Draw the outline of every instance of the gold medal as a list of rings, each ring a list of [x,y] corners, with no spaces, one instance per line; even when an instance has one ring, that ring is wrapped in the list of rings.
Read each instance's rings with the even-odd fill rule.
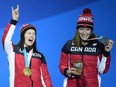
[[[26,67],[23,71],[24,75],[28,76],[32,75],[30,74],[32,73],[30,68]]]

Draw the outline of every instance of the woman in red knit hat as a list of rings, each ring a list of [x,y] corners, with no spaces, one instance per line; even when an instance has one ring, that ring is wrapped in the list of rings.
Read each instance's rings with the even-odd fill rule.
[[[73,39],[72,40],[68,40],[64,45],[61,51],[60,61],[59,68],[61,72],[66,78],[65,78],[63,87],[100,87],[101,80],[100,75],[101,74],[105,73],[109,70],[111,55],[110,57],[110,52],[113,45],[113,41],[111,40],[105,40],[105,45],[98,40],[99,39],[104,38],[102,37],[97,38],[93,32],[94,26],[93,20],[94,18],[92,14],[90,9],[89,8],[85,8],[83,11],[83,13],[79,16],[78,21],[76,27],[76,33]]]
[[[51,79],[47,68],[47,64],[44,55],[36,49],[36,27],[34,25],[28,24],[24,24],[21,29],[20,32],[20,36],[21,38],[18,44],[16,45],[15,46],[12,42],[12,38],[16,25],[17,22],[19,17],[19,7],[18,4],[16,9],[15,10],[12,6],[12,19],[5,29],[2,40],[3,46],[4,49],[7,55],[9,64],[10,78],[10,87],[52,87],[52,84]]]

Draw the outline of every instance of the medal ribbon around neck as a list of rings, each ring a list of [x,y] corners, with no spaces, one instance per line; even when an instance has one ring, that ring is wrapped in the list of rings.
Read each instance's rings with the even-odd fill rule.
[[[27,68],[29,68],[29,63],[27,53],[25,48],[24,47],[23,51],[25,62]]]
[[[26,66],[24,70],[23,71],[24,75],[28,76],[32,75],[30,74],[32,73],[30,68],[29,67],[29,62],[28,57],[31,57],[28,55],[27,57],[27,53],[25,48],[24,47],[23,52],[25,60],[25,65],[26,63],[25,67]],[[30,55],[31,50],[29,53]]]

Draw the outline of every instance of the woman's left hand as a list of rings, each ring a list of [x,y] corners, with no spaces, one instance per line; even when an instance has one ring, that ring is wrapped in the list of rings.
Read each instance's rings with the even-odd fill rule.
[[[109,42],[107,46],[105,46],[105,51],[110,52],[110,50],[111,50],[114,43],[114,41],[113,40],[109,40]]]

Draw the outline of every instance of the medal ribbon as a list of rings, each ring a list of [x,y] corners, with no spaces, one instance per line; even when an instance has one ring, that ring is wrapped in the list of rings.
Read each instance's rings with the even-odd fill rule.
[[[27,53],[25,48],[24,47],[23,52],[25,60],[26,67],[29,67],[29,63]]]

